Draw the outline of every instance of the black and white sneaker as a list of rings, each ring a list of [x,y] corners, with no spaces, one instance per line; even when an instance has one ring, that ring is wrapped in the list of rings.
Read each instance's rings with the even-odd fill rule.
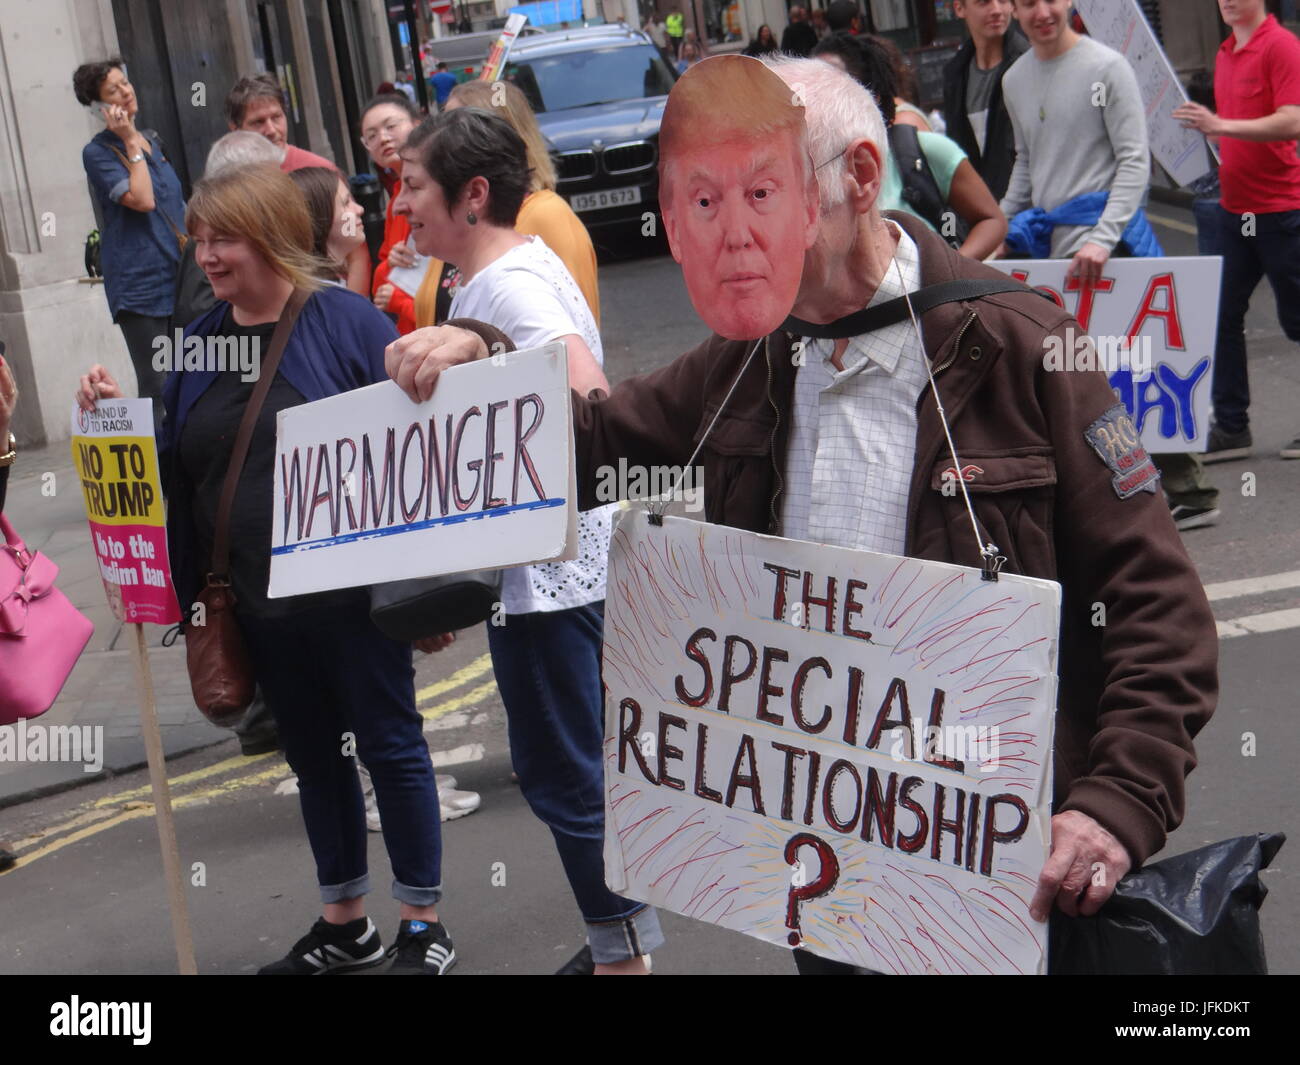
[[[1195,507],[1187,505],[1177,505],[1171,507],[1171,513],[1177,529],[1182,531],[1215,525],[1221,515],[1219,508],[1209,507]]]
[[[397,938],[389,953],[395,956],[389,973],[400,975],[424,974],[429,975],[442,975],[454,965],[456,956],[453,944],[444,926],[438,922],[426,922],[418,920],[403,920],[400,924]]]
[[[315,975],[332,972],[354,971],[383,965],[386,955],[377,929],[369,917],[363,917],[343,925],[330,924],[321,918],[316,921],[309,933],[298,941],[284,958],[259,970],[259,975]]]

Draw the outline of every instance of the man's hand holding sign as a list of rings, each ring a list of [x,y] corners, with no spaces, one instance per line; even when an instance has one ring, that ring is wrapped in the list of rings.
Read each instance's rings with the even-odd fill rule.
[[[811,951],[885,972],[1045,971],[1046,911],[1095,914],[1127,869],[1157,851],[1182,817],[1184,776],[1195,763],[1191,740],[1214,708],[1217,648],[1212,616],[1129,419],[1101,372],[1045,370],[1044,349],[1082,331],[1070,315],[1027,290],[961,296],[868,332],[844,332],[845,319],[902,293],[960,280],[989,284],[1001,275],[956,255],[919,223],[875,210],[883,129],[867,92],[817,61],[773,60],[783,86],[750,58],[717,56],[694,67],[674,86],[660,134],[665,224],[697,310],[718,335],[660,371],[624,382],[601,401],[573,395],[579,505],[593,506],[598,470],[615,462],[704,466],[707,525],[624,515],[612,544],[606,637],[607,877],[615,889],[778,942],[797,941]],[[425,398],[442,369],[484,356],[500,335],[477,323],[471,331],[415,335],[389,349],[388,369],[413,399]],[[763,225],[761,173],[785,181],[795,201],[821,200],[815,231]],[[797,287],[759,265],[773,240],[805,253]],[[998,741],[962,758],[945,729],[985,726]],[[707,196],[678,176],[711,171],[721,184]],[[770,537],[794,529],[825,547]]]

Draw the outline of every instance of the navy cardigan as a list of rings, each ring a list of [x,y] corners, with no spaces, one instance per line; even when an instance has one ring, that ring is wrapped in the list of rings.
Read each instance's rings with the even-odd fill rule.
[[[384,350],[398,335],[392,321],[362,296],[338,286],[329,286],[313,294],[304,305],[276,371],[310,402],[389,379],[384,368]],[[208,560],[199,558],[198,540],[193,519],[193,488],[180,464],[178,445],[191,409],[216,378],[217,371],[177,371],[168,374],[163,395],[167,416],[158,438],[167,504],[167,539],[173,578],[183,617],[187,617],[204,578]],[[211,335],[219,329],[229,305],[222,301],[183,330],[185,337]]]

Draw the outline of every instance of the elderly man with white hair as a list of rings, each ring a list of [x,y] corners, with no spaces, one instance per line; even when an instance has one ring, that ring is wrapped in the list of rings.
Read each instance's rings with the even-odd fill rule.
[[[622,382],[608,395],[572,396],[580,506],[595,506],[596,471],[605,465],[682,466],[702,438],[706,516],[709,522],[830,545],[978,566],[985,541],[996,544],[1007,571],[1061,582],[1063,590],[1051,853],[1038,878],[1030,913],[1044,922],[1055,904],[1065,915],[1095,914],[1123,875],[1160,849],[1185,812],[1184,778],[1196,764],[1192,740],[1213,713],[1218,688],[1216,631],[1208,603],[1158,489],[1158,474],[1102,372],[1047,370],[1044,351],[1082,332],[1068,312],[982,264],[962,257],[911,216],[877,210],[886,132],[873,99],[851,77],[816,60],[767,60],[806,110],[808,152],[820,191],[820,218],[804,260],[792,315],[753,343],[754,334],[717,335],[660,370]],[[442,369],[486,356],[504,338],[487,324],[463,322],[402,337],[387,352],[389,374],[415,399],[428,398]],[[763,243],[761,227],[746,227],[724,188],[712,198],[676,179],[662,205],[673,251],[691,279],[693,247],[672,235],[694,211],[734,212],[721,246],[736,256]],[[955,477],[964,481],[982,532],[976,540],[962,494],[949,490]],[[800,968],[844,972],[848,967],[803,955]],[[750,63],[739,56],[699,63],[682,82],[720,62]],[[955,469],[936,395],[940,398],[961,468]],[[756,160],[772,150],[770,138],[749,141]],[[903,293],[910,293],[920,327],[913,327]],[[715,150],[708,137],[699,138],[699,152]],[[696,120],[707,121],[707,98]]]

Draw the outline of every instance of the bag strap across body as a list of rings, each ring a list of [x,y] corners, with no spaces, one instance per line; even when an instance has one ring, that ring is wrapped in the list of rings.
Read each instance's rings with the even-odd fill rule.
[[[189,241],[189,235],[180,229],[160,203],[155,200],[155,207],[174,234],[180,249],[183,253]],[[142,130],[141,133],[148,138],[152,138],[163,155],[165,162],[165,151],[156,132],[151,130]],[[108,146],[128,170],[130,173],[130,163],[126,155],[115,146],[110,144]],[[102,230],[103,225],[99,218],[99,208],[96,202],[96,217]],[[92,194],[92,202],[95,199]]]
[[[807,336],[820,339],[837,339],[856,336],[877,330],[909,318],[908,299],[901,296],[825,324],[814,324],[790,315],[780,329],[797,336]],[[1051,298],[1012,278],[1001,279],[959,279],[933,284],[909,294],[911,306],[918,316],[933,308],[946,303],[967,301],[993,294],[1032,291],[1045,298]]]
[[[229,583],[229,530],[231,513],[239,479],[245,464],[255,426],[293,327],[310,294],[304,290],[295,289],[286,304],[273,332],[268,353],[261,363],[259,376],[240,422],[221,492],[215,521],[213,547],[208,583]]]

